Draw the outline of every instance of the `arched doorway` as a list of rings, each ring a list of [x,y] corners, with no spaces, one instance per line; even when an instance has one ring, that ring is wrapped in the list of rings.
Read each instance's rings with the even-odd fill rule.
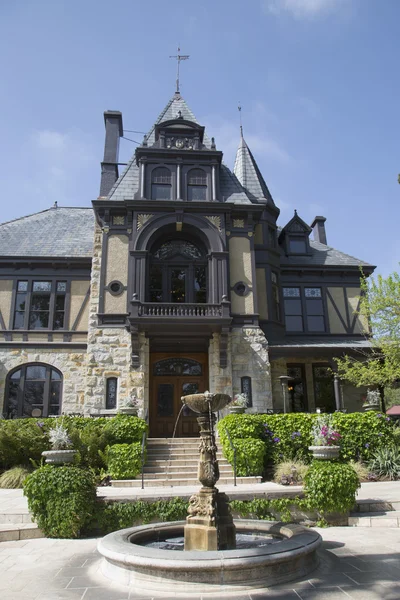
[[[7,377],[6,384],[6,390],[4,410],[4,417],[9,419],[34,416],[41,417],[45,417],[57,415],[61,414],[62,392],[62,382],[63,380],[61,372],[50,365],[41,363],[31,363],[22,365],[10,372]]]
[[[181,397],[186,395],[207,391],[208,384],[207,354],[200,353],[184,354],[186,355],[154,353],[151,357],[150,409],[149,413],[150,431],[150,437],[172,437],[176,425],[176,437],[192,437],[198,435],[197,415],[185,406],[181,411],[182,406]]]

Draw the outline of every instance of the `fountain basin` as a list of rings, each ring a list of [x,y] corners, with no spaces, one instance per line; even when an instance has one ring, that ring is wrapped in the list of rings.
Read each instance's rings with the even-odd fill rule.
[[[206,393],[192,394],[181,397],[182,402],[188,406],[193,411],[200,414],[208,414],[210,410],[216,412],[226,407],[231,400],[230,396],[226,394],[205,392]]]
[[[172,589],[175,596],[189,598],[194,595],[227,593],[233,598],[247,590],[261,589],[303,577],[315,569],[318,565],[317,551],[322,541],[320,535],[315,531],[296,525],[265,521],[239,520],[234,522],[238,533],[270,534],[283,539],[272,544],[253,548],[218,551],[192,551],[162,550],[141,545],[161,538],[171,538],[183,536],[185,521],[153,524],[130,528],[111,533],[99,541],[98,550],[103,557],[102,572],[106,577],[133,588],[138,592],[159,597],[165,596],[166,591]]]

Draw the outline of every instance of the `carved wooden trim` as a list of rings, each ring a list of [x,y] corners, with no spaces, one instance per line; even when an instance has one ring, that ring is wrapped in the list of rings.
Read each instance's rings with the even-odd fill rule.
[[[221,231],[221,217],[216,215],[214,216],[206,216],[207,220],[213,225],[220,231]]]

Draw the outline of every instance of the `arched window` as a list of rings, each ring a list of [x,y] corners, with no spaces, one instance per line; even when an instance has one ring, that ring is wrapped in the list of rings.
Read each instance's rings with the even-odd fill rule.
[[[207,303],[207,256],[198,246],[184,239],[172,239],[157,245],[152,253],[149,274],[149,284],[148,295],[150,302],[183,303]]]
[[[171,173],[169,169],[165,167],[157,167],[152,171],[151,178],[151,198],[154,200],[170,200],[172,196]]]
[[[206,173],[201,169],[197,168],[195,169],[191,169],[188,173],[188,184],[187,195],[189,201],[207,201],[207,177]]]
[[[57,369],[45,364],[25,364],[9,373],[7,377],[4,413],[4,418],[37,417],[45,417],[53,415],[59,415],[61,411],[62,395],[62,375]]]

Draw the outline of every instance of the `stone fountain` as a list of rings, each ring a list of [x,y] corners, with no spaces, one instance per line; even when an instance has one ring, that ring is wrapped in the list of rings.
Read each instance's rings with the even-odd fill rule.
[[[184,549],[188,551],[193,550],[203,551],[236,549],[235,526],[230,511],[228,497],[223,493],[219,492],[215,485],[219,478],[219,471],[214,429],[216,420],[214,412],[223,409],[231,400],[230,396],[225,394],[213,394],[206,392],[202,394],[189,395],[181,398],[182,402],[192,410],[200,415],[197,419],[200,429],[200,455],[198,467],[198,479],[203,486],[200,491],[192,496],[189,501],[188,515],[184,529]]]
[[[103,557],[101,568],[103,574],[109,578],[134,589],[142,594],[157,597],[165,597],[166,590],[173,589],[173,596],[188,598],[226,593],[232,598],[240,596],[246,591],[263,590],[267,587],[306,576],[319,565],[317,552],[322,540],[318,533],[300,526],[267,521],[241,520],[234,523],[230,511],[227,496],[215,487],[219,474],[214,431],[215,412],[225,407],[231,399],[228,395],[207,393],[184,396],[182,402],[197,413],[200,427],[200,457],[198,467],[198,475],[202,488],[189,499],[188,515],[185,522],[158,523],[129,528],[111,533],[98,542],[98,550]]]

